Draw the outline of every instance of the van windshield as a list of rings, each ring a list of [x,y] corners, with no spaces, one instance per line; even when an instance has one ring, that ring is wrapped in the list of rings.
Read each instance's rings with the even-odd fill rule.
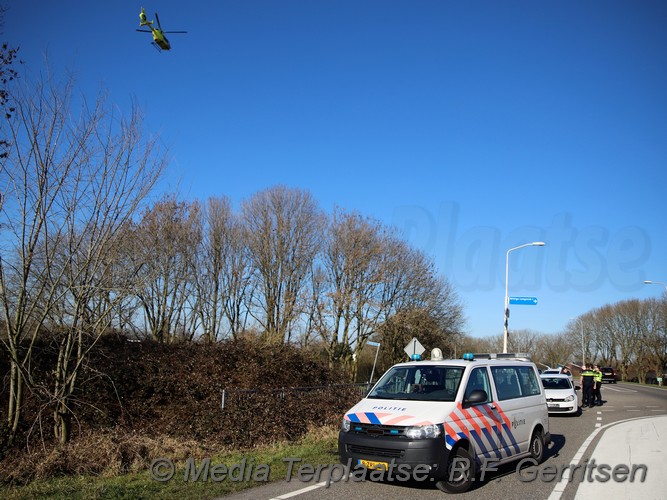
[[[367,397],[373,399],[419,400],[426,401],[443,401],[450,402],[455,400],[464,370],[462,367],[438,366],[423,364],[418,365],[400,366],[394,367],[386,372]]]

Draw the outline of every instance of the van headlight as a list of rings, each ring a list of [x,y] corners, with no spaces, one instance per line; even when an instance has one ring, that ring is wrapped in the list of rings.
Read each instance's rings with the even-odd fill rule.
[[[572,395],[570,395],[565,398],[566,403],[567,402],[569,402],[574,401],[575,397]]]
[[[442,433],[442,426],[437,424],[427,424],[429,425],[407,427],[405,431],[405,436],[411,439],[423,439],[434,438],[439,437]]]
[[[341,429],[343,432],[347,432],[349,431],[351,427],[351,423],[350,420],[343,418],[342,422]]]

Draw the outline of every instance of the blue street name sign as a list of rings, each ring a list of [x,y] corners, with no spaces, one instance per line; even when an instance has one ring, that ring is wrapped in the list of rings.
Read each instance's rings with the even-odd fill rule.
[[[536,297],[510,297],[509,299],[509,303],[515,305],[536,305],[538,301]]]

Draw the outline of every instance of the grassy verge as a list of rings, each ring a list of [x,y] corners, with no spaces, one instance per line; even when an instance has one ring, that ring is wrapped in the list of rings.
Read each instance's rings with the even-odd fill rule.
[[[185,480],[187,465],[185,461],[176,463],[173,478],[167,481],[158,481],[152,478],[149,470],[113,477],[93,476],[64,477],[35,481],[23,487],[0,489],[0,497],[18,499],[47,498],[72,500],[77,499],[134,499],[149,498],[165,499],[180,498],[209,499],[226,495],[272,481],[285,480],[289,464],[285,458],[300,458],[301,462],[294,462],[292,477],[301,463],[316,466],[320,464],[334,464],[338,462],[337,449],[337,431],[333,429],[319,429],[310,433],[298,443],[282,443],[267,447],[224,453],[209,457],[208,480],[203,480],[206,473],[203,459],[190,461],[189,480]],[[163,467],[156,471],[161,472],[168,469]],[[200,477],[193,481],[198,472]]]

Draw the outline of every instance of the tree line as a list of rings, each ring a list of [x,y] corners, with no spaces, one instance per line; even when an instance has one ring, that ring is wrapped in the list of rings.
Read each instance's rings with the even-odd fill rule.
[[[657,377],[662,377],[667,368],[667,292],[661,298],[631,299],[600,307],[586,313],[571,323],[568,333],[572,342],[584,335],[584,358],[592,360],[597,360],[605,366],[613,366],[619,369],[623,379],[635,378],[644,384],[650,371]]]
[[[93,103],[76,93],[73,79],[58,80],[50,73],[34,79],[27,75],[6,94],[13,111],[7,115],[3,135],[6,154],[0,159],[0,317],[3,348],[10,361],[6,421],[11,437],[19,427],[24,390],[41,391],[51,411],[55,438],[64,443],[70,439],[73,404],[80,369],[102,334],[113,332],[163,343],[199,341],[210,342],[250,335],[267,344],[319,345],[331,366],[341,366],[354,380],[360,352],[368,340],[393,318],[402,318],[402,328],[410,327],[409,317],[417,318],[430,335],[445,338],[463,327],[462,308],[450,283],[436,273],[432,260],[407,244],[393,229],[365,216],[336,207],[331,215],[322,211],[309,191],[277,185],[248,197],[235,211],[228,196],[192,201],[179,200],[175,193],[152,199],[169,160],[158,139],[145,133],[140,111],[135,107],[124,117],[100,94]],[[31,375],[35,343],[42,335],[54,340],[58,353],[49,387],[38,387]]]
[[[635,379],[644,384],[651,373],[654,377],[662,377],[667,371],[667,292],[661,298],[631,299],[601,306],[570,320],[564,332],[556,334],[545,334],[530,330],[517,330],[509,333],[509,352],[523,352],[531,354],[531,359],[543,368],[564,365],[580,366],[585,362],[615,367],[623,380]],[[477,339],[464,337],[460,340],[459,349],[475,352],[501,352],[504,337],[500,335]]]
[[[392,317],[420,313],[431,319],[429,327],[441,337],[460,332],[463,325],[462,309],[451,283],[437,274],[433,261],[423,253],[409,246],[393,229],[360,214],[335,207],[332,214],[323,213],[310,193],[301,189],[275,186],[259,192],[242,201],[238,211],[234,210],[230,199],[225,196],[190,202],[179,201],[172,195],[166,196],[143,211],[137,221],[126,224],[125,241],[130,242],[118,265],[132,270],[133,277],[139,279],[119,302],[113,324],[139,337],[164,342],[201,340],[209,342],[251,334],[266,343],[295,343],[305,347],[316,343],[323,348],[331,365],[342,364],[354,377],[357,355],[371,336],[378,333]]]

